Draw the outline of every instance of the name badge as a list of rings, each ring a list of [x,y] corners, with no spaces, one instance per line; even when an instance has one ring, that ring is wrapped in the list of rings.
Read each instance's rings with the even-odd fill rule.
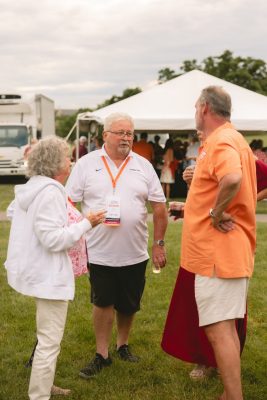
[[[104,223],[109,226],[113,226],[115,227],[120,225],[120,197],[114,195],[112,196],[107,197],[106,202],[106,210],[107,210],[105,219]]]

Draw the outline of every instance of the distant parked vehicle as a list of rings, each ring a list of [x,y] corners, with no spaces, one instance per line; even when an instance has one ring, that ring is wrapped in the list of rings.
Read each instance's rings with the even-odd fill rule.
[[[55,135],[55,120],[54,101],[40,94],[34,96],[34,98],[28,101],[23,101],[21,95],[13,94],[0,94],[0,176],[17,175],[25,176],[26,165],[25,167],[24,153],[27,146],[31,143],[32,139],[39,139],[49,135]]]

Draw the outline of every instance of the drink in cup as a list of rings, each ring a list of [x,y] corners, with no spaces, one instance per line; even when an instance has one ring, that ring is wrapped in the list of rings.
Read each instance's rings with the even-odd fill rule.
[[[183,218],[184,216],[184,203],[180,202],[169,202],[169,215],[174,217],[177,218]]]

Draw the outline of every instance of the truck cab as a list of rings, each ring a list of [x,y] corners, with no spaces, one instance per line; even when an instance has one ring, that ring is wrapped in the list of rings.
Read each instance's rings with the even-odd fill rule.
[[[27,126],[23,124],[0,124],[0,175],[4,176],[7,175],[25,175],[25,169],[24,152],[29,142],[30,135],[29,130]]]
[[[5,94],[0,94],[0,176],[17,175],[25,176],[26,170],[26,161],[24,156],[25,150],[30,144],[32,139],[39,139],[46,136],[55,134],[55,123],[54,102],[50,99],[40,94],[35,95],[33,99],[26,101],[22,99],[21,95]]]

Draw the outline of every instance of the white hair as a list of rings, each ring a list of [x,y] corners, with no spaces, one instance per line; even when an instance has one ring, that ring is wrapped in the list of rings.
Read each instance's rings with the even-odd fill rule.
[[[82,144],[87,142],[87,138],[88,137],[82,136],[79,138],[79,142]]]
[[[110,130],[113,123],[118,121],[125,120],[130,122],[134,130],[134,123],[133,118],[129,115],[125,113],[117,112],[118,113],[113,113],[109,115],[105,118],[104,125],[104,131],[108,131]]]

